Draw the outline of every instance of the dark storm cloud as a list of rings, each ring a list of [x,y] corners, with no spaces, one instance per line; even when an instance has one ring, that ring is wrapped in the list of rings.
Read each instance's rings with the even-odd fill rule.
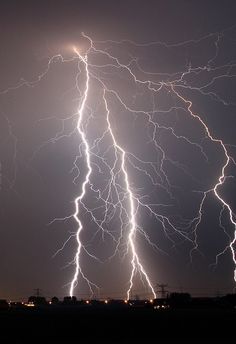
[[[34,156],[34,152],[44,142],[55,136],[62,126],[62,119],[76,111],[78,94],[73,90],[76,64],[63,64],[59,61],[53,65],[48,75],[34,88],[23,87],[0,95],[0,160],[1,174],[0,197],[1,206],[0,221],[0,264],[1,286],[0,297],[16,297],[27,296],[33,288],[40,287],[49,295],[55,294],[62,295],[68,291],[60,288],[71,279],[72,269],[62,269],[73,257],[75,243],[71,242],[62,255],[52,259],[52,255],[63,243],[75,226],[73,220],[46,226],[55,217],[68,215],[73,207],[73,199],[78,192],[73,182],[73,176],[70,172],[78,147],[76,135],[69,141],[65,139],[45,146]],[[235,24],[236,5],[234,1],[122,1],[68,1],[1,1],[0,8],[0,71],[0,92],[21,82],[22,78],[32,81],[45,70],[49,57],[57,53],[70,54],[66,50],[67,45],[81,42],[82,30],[96,40],[131,40],[142,42],[158,41],[172,43],[194,40],[222,30]],[[170,257],[150,251],[145,244],[139,244],[155,281],[195,288],[208,288],[212,292],[216,289],[232,288],[232,263],[230,255],[223,257],[218,269],[214,272],[208,267],[214,256],[225,245],[225,239],[218,227],[219,204],[211,196],[206,204],[205,212],[209,217],[204,217],[199,232],[199,243],[206,257],[196,256],[193,266],[189,266],[188,245],[181,247]],[[198,153],[184,143],[178,145],[171,135],[162,133],[162,141],[168,153],[189,166],[189,170],[196,180],[173,166],[166,166],[170,172],[171,183],[181,186],[176,192],[181,206],[175,208],[187,217],[193,216],[194,204],[198,202],[198,195],[192,196],[190,189],[209,187],[219,174],[222,152],[213,145],[205,143],[204,148],[210,157],[210,164],[203,162]],[[188,63],[195,67],[205,63],[214,55],[215,41],[210,37],[200,43],[177,47],[170,50],[162,46],[142,48],[124,46],[124,50],[113,47],[122,59],[128,59],[129,53],[140,55],[140,66],[148,72],[173,73],[183,71]],[[185,91],[193,102],[194,111],[198,111],[216,136],[235,146],[235,106],[224,106],[197,93]],[[144,157],[153,155],[153,147],[143,144],[149,140],[142,131],[146,123],[144,119],[135,124],[136,135],[130,138],[131,118],[126,122],[127,114],[111,99],[118,118],[116,127],[125,145]],[[235,60],[235,30],[226,32],[215,65],[223,65]],[[192,140],[203,133],[181,110],[175,128],[179,135],[188,133]],[[235,103],[235,79],[216,82],[214,90],[230,103]],[[171,250],[170,245],[161,231],[156,231],[151,218],[145,220],[145,225],[153,238],[166,250]],[[114,293],[124,292],[127,275],[108,283],[107,289]],[[106,282],[106,270],[114,274],[111,266],[95,270],[89,262],[84,262],[92,275]],[[123,80],[116,81],[120,86],[120,91],[131,102],[133,86],[128,87]],[[223,192],[233,206],[234,184],[229,182]],[[158,98],[158,107],[165,109],[172,100],[165,93]],[[194,86],[201,87],[201,82],[206,83],[207,76],[201,74],[188,81]],[[144,93],[135,103],[146,108],[150,100]],[[159,120],[162,125],[173,124],[173,118],[160,115]],[[143,183],[143,187],[152,188],[139,174],[134,174],[134,180]],[[115,265],[120,277],[125,268],[116,261]],[[10,186],[16,169],[17,173],[16,182],[12,190]],[[73,123],[69,120],[66,124],[66,133],[70,132]],[[17,139],[17,158],[14,164],[15,144]],[[81,176],[86,168],[81,160]],[[226,216],[223,224],[229,225]],[[40,121],[51,116],[52,120]],[[82,183],[79,178],[77,187]],[[139,216],[142,223],[142,211]],[[163,200],[167,197],[161,193]],[[231,174],[235,175],[234,167]]]

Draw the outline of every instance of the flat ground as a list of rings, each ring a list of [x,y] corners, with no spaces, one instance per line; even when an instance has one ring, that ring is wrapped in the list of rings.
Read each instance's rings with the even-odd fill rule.
[[[63,343],[67,344],[108,343],[142,343],[146,344],[159,343],[223,343],[236,343],[235,327],[236,323],[236,310],[209,309],[177,310],[160,310],[135,308],[125,309],[119,309],[105,308],[95,309],[89,306],[82,309],[69,308],[53,309],[11,309],[7,311],[0,311],[0,344],[43,343]]]

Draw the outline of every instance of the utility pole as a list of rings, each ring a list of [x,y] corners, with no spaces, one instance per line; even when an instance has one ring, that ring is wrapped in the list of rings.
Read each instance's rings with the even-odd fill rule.
[[[166,297],[168,290],[167,292],[166,287],[169,285],[167,284],[157,284],[157,287],[160,289],[156,292],[161,294],[161,298],[164,298],[162,299],[166,298]]]
[[[33,290],[35,290],[35,295],[36,297],[40,297],[41,293],[40,291],[42,290],[39,288],[37,288]]]

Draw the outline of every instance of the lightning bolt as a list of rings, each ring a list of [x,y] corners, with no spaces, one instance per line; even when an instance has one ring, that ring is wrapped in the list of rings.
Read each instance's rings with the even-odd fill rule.
[[[89,74],[87,60],[87,56],[82,57],[75,48],[75,51],[83,62],[85,66],[86,74],[86,84],[84,94],[82,100],[81,105],[78,111],[78,118],[77,129],[82,141],[85,148],[84,150],[85,152],[86,162],[88,170],[85,179],[82,184],[82,189],[81,193],[75,200],[75,213],[72,215],[78,224],[78,229],[76,234],[76,238],[78,246],[75,258],[75,263],[76,267],[74,276],[71,282],[70,289],[70,295],[73,296],[74,294],[74,289],[77,283],[79,274],[85,279],[89,286],[92,293],[92,285],[97,286],[88,279],[83,272],[81,266],[80,260],[81,250],[83,247],[80,237],[81,231],[83,230],[83,226],[81,221],[79,217],[79,207],[82,200],[85,195],[86,191],[86,187],[89,182],[89,178],[91,174],[92,170],[89,151],[89,145],[86,139],[85,133],[82,127],[83,117],[84,111],[89,89]]]
[[[218,80],[235,78],[234,70],[236,66],[235,62],[231,61],[219,66],[214,66],[220,50],[220,45],[226,31],[220,33],[210,34],[199,39],[173,44],[158,42],[140,44],[130,41],[93,41],[89,36],[82,34],[90,45],[84,53],[75,47],[73,51],[74,56],[66,60],[60,53],[50,58],[44,71],[35,80],[29,81],[22,79],[18,84],[0,92],[1,97],[21,87],[37,87],[38,83],[47,76],[53,63],[77,63],[78,67],[74,87],[79,97],[79,104],[76,112],[61,120],[61,130],[52,138],[40,145],[28,162],[32,162],[38,152],[50,143],[54,143],[63,138],[69,138],[75,135],[80,141],[79,152],[74,161],[71,172],[76,174],[73,180],[76,187],[80,171],[77,163],[81,157],[85,160],[86,172],[80,185],[81,191],[73,201],[75,211],[64,218],[56,218],[52,221],[74,219],[77,227],[54,256],[61,252],[70,241],[75,239],[77,247],[74,258],[69,265],[73,265],[74,273],[69,285],[69,295],[74,296],[80,279],[86,282],[91,294],[100,288],[86,273],[82,261],[83,253],[101,264],[105,261],[90,252],[89,246],[100,235],[104,243],[108,237],[114,248],[112,253],[106,260],[110,260],[117,255],[128,261],[129,276],[127,284],[126,299],[130,300],[137,276],[153,298],[156,298],[156,293],[145,262],[138,245],[138,239],[143,238],[153,249],[164,253],[148,234],[146,228],[140,224],[138,217],[140,211],[154,219],[174,249],[185,243],[191,245],[189,255],[192,262],[194,251],[201,253],[198,241],[198,229],[202,221],[206,199],[212,193],[221,205],[219,225],[226,235],[228,242],[225,248],[216,255],[216,265],[219,257],[229,250],[231,253],[234,266],[234,279],[236,283],[236,255],[234,247],[236,243],[236,224],[235,215],[231,206],[221,195],[220,190],[228,177],[227,170],[231,164],[236,165],[234,158],[230,153],[229,146],[222,139],[215,137],[201,115],[194,112],[192,99],[182,94],[186,91],[192,91],[226,106],[235,104],[226,100],[210,89]],[[213,186],[193,191],[199,198],[197,208],[192,218],[188,219],[169,211],[179,203],[175,193],[177,186],[172,184],[167,165],[173,166],[199,185],[198,181],[185,165],[169,156],[161,141],[162,132],[172,136],[177,142],[189,145],[197,151],[205,162],[209,163],[208,156],[204,149],[203,140],[207,140],[222,150],[224,157],[217,180],[213,180]],[[145,49],[159,46],[166,49],[185,48],[191,45],[203,44],[213,39],[214,52],[205,65],[194,67],[189,63],[180,71],[172,74],[146,71],[138,58],[128,52],[126,60],[113,53],[112,47],[119,48]],[[148,138],[147,145],[151,144],[155,157],[151,160],[146,160],[128,149],[116,131],[113,121],[113,101],[121,108],[123,113],[130,115],[135,119],[143,119]],[[204,133],[202,141],[180,134],[173,125],[164,125],[159,116],[178,116],[178,111],[184,112],[192,121],[196,121]],[[151,186],[154,192],[164,193],[166,201],[157,203],[142,187],[135,187],[132,171],[143,177]],[[131,101],[127,100],[124,93],[111,82],[114,75],[130,84],[137,92]],[[82,235],[86,230],[83,219],[85,213],[96,227],[88,246],[82,241]],[[223,211],[228,213],[231,224],[234,228],[233,238],[225,231],[222,221]],[[100,114],[102,133],[97,132],[94,139],[90,129],[91,123],[95,123],[96,115]],[[162,108],[155,99],[159,94],[164,95],[172,104]],[[195,86],[190,77],[207,75],[206,81],[199,86]],[[136,106],[136,99],[144,94],[148,99],[147,103]],[[66,133],[65,126],[67,122],[77,123],[71,132]],[[94,180],[94,175],[104,179],[100,186]],[[87,198],[92,192],[94,201],[89,204]],[[90,101],[93,97],[99,100],[97,105]],[[113,231],[112,222],[115,218],[117,222]],[[14,136],[8,120],[9,132]],[[96,85],[96,97],[93,89]],[[52,115],[48,120],[55,119]],[[86,81],[81,81],[80,77]]]
[[[192,117],[197,118],[203,127],[205,131],[207,136],[211,141],[220,145],[224,153],[225,157],[225,162],[222,167],[220,176],[217,182],[213,188],[208,190],[204,192],[204,195],[201,202],[199,212],[199,219],[201,219],[203,205],[205,200],[208,193],[213,192],[218,200],[222,203],[222,209],[227,208],[231,222],[234,227],[234,236],[230,243],[228,247],[230,248],[235,268],[234,269],[234,280],[236,283],[236,258],[234,249],[234,245],[236,242],[236,222],[234,219],[235,216],[232,209],[231,210],[230,204],[225,201],[220,195],[218,190],[220,186],[224,184],[226,177],[226,169],[229,165],[231,160],[235,163],[229,154],[227,150],[226,146],[222,140],[213,137],[208,127],[205,122],[201,119],[199,115],[194,113],[191,109],[192,107],[192,102],[186,99],[178,93],[172,83],[171,88],[175,95],[180,99],[186,104],[188,105],[187,108],[189,113]],[[225,252],[227,247],[222,251]],[[199,225],[200,221],[196,224]]]
[[[131,261],[132,269],[130,279],[129,287],[127,291],[127,299],[130,300],[130,295],[133,285],[133,279],[136,271],[139,270],[143,274],[148,285],[152,292],[154,298],[156,298],[156,294],[149,278],[143,266],[140,261],[135,245],[135,235],[137,230],[137,226],[135,218],[135,215],[139,207],[135,207],[135,201],[130,185],[128,173],[125,165],[126,157],[126,152],[122,147],[117,144],[115,137],[113,133],[109,119],[109,115],[110,111],[109,111],[107,102],[105,96],[106,94],[104,89],[104,100],[106,108],[107,116],[108,129],[115,147],[121,154],[121,167],[125,180],[126,191],[128,195],[129,205],[130,209],[129,220],[130,224],[130,228],[128,236],[128,240],[132,258]]]
[[[86,187],[89,183],[89,180],[92,170],[89,145],[85,133],[82,128],[83,116],[88,95],[89,89],[89,79],[90,79],[88,62],[87,61],[87,53],[83,58],[76,48],[74,50],[84,64],[86,73],[86,84],[84,93],[78,113],[78,117],[77,130],[83,142],[86,160],[87,172],[84,182],[82,184],[82,190],[80,195],[75,200],[75,212],[73,216],[78,224],[78,229],[76,234],[76,238],[78,246],[75,258],[75,264],[76,266],[74,275],[70,285],[70,295],[74,296],[74,289],[78,281],[79,274],[81,274],[88,284],[92,293],[92,285],[98,287],[85,276],[82,270],[80,261],[81,251],[83,244],[81,243],[80,234],[83,229],[82,223],[79,217],[79,206],[86,193]],[[135,200],[130,185],[129,178],[125,163],[126,159],[126,152],[117,142],[113,132],[109,118],[110,112],[108,108],[108,104],[105,98],[106,94],[104,89],[103,99],[105,104],[106,112],[106,117],[108,128],[116,153],[120,152],[121,158],[121,169],[124,175],[126,192],[128,196],[129,208],[130,206],[129,217],[130,228],[128,236],[128,240],[132,258],[131,261],[132,268],[129,285],[127,292],[127,299],[130,300],[130,293],[133,286],[133,279],[136,271],[139,271],[144,277],[151,291],[154,298],[156,298],[156,294],[149,278],[141,262],[135,246],[135,236],[137,228],[135,217],[137,211],[137,207],[135,207]]]
[[[179,79],[172,82],[161,82],[158,87],[156,83],[150,80],[139,80],[131,69],[131,62],[127,65],[119,62],[118,58],[103,50],[95,48],[93,42],[90,37],[83,35],[90,41],[90,51],[107,56],[113,62],[102,67],[110,66],[126,70],[130,75],[136,84],[147,86],[148,90],[152,92],[158,92],[164,87],[169,89],[176,97],[187,105],[187,110],[190,115],[198,120],[204,129],[208,139],[222,147],[226,160],[225,164],[222,167],[218,181],[213,188],[203,192],[203,196],[200,203],[198,216],[192,220],[194,237],[193,241],[184,232],[173,225],[169,219],[154,211],[149,205],[144,203],[134,196],[130,186],[129,177],[126,167],[127,152],[118,144],[114,135],[109,118],[110,113],[106,97],[106,92],[112,93],[122,105],[124,108],[132,113],[136,113],[142,114],[148,117],[148,121],[153,127],[153,132],[152,139],[156,146],[162,154],[161,167],[161,171],[167,182],[168,178],[163,168],[163,162],[166,158],[165,153],[161,147],[157,143],[154,135],[161,126],[156,123],[154,123],[149,112],[134,110],[127,106],[116,91],[106,87],[105,83],[98,76],[92,75],[102,84],[104,91],[103,99],[105,103],[107,116],[108,130],[112,138],[116,151],[120,152],[121,156],[121,169],[123,173],[125,181],[126,191],[128,195],[130,211],[129,218],[130,228],[128,238],[129,246],[131,250],[132,254],[131,264],[132,268],[129,285],[127,292],[127,299],[129,299],[133,284],[133,280],[136,270],[139,270],[144,277],[155,298],[156,296],[154,289],[147,274],[140,261],[135,244],[135,239],[137,228],[135,217],[139,206],[146,207],[162,224],[167,233],[165,222],[175,231],[186,239],[192,241],[194,246],[190,252],[191,260],[193,251],[198,250],[197,231],[199,224],[201,223],[204,203],[208,194],[213,192],[222,205],[228,209],[230,220],[235,229],[233,239],[228,246],[231,250],[233,261],[235,266],[234,273],[234,278],[236,282],[236,261],[234,247],[236,239],[236,224],[233,212],[230,206],[220,195],[218,191],[219,187],[223,185],[226,177],[225,171],[230,162],[231,158],[223,141],[212,136],[208,127],[201,117],[192,111],[192,102],[184,97],[176,90],[179,80],[183,80],[187,73],[194,72],[190,66],[188,72],[184,72]],[[199,148],[204,157],[208,160],[207,156],[202,148],[199,144],[191,142],[187,137],[175,135],[173,128],[161,127],[167,130],[170,130],[176,138],[185,140],[189,143],[194,145]],[[218,34],[215,44],[216,51],[215,56],[208,61],[209,66],[217,56],[219,48],[218,44],[221,37]],[[210,95],[221,101],[217,95],[211,92]],[[204,86],[204,88],[215,81],[215,77],[211,82]],[[205,93],[202,87],[199,91]],[[89,67],[86,61],[86,70]],[[148,174],[150,178],[152,177]]]

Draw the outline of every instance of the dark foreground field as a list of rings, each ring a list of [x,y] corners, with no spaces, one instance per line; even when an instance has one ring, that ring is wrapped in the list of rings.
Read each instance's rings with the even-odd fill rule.
[[[95,309],[87,307],[83,309],[64,308],[60,309],[11,309],[0,312],[0,344],[39,343],[63,343],[67,344],[74,343],[148,343],[231,343],[236,343],[236,310],[208,309],[179,310],[179,309],[158,310],[150,309],[117,309],[105,308]]]

